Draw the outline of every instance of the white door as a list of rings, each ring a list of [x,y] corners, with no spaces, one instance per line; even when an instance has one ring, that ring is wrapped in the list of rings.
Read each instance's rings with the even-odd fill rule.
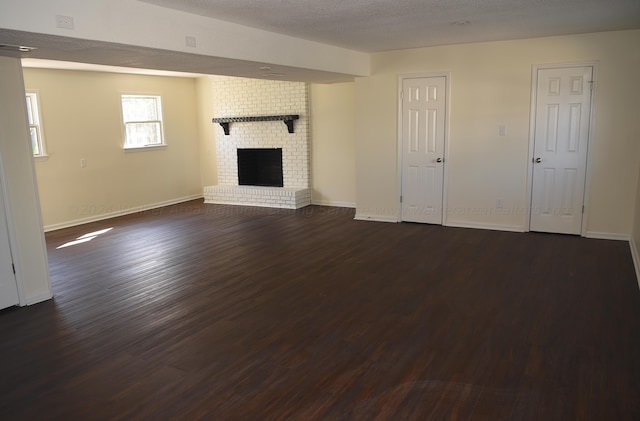
[[[0,188],[0,309],[19,304],[17,286],[15,276],[13,269],[13,265],[7,227],[2,190]]]
[[[535,231],[571,234],[581,234],[583,209],[591,107],[591,89],[593,70],[592,66],[538,70],[536,97],[532,190],[530,230]]]
[[[402,168],[401,173],[401,219],[405,221],[438,224],[443,224],[443,194],[446,94],[446,77],[409,78],[402,80],[401,115]]]

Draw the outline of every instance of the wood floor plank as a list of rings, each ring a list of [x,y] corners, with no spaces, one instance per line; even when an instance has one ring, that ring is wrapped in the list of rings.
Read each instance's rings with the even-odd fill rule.
[[[29,307],[0,311],[0,362],[0,413],[5,419],[26,420],[254,420],[376,420],[399,419],[550,420],[640,420],[640,295],[628,243],[559,235],[489,231],[416,224],[392,224],[355,221],[352,209],[311,206],[297,211],[202,204],[196,201],[46,233],[54,300]],[[63,248],[58,247],[81,236],[108,228],[112,229],[87,242]]]

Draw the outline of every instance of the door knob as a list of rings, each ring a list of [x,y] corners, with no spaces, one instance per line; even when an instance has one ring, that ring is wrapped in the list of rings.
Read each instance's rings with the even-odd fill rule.
[[[443,159],[442,158],[438,158],[437,157],[436,162],[439,163],[443,162]]]
[[[539,158],[535,158],[534,160],[534,163],[541,163],[542,161],[542,159],[538,157]]]

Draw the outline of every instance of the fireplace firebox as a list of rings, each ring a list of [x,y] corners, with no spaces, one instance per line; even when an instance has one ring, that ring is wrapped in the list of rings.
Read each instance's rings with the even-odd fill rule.
[[[282,148],[252,148],[242,149],[237,150],[238,185],[278,187],[283,187]]]

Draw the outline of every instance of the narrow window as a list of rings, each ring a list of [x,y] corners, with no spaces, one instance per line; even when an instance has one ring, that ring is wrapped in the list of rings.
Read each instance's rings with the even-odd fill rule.
[[[161,97],[149,95],[122,95],[121,97],[124,128],[124,149],[153,147],[165,145],[163,137],[162,122]]]
[[[39,111],[37,94],[34,92],[26,92],[26,100],[28,119],[29,130],[33,155],[35,157],[41,157],[46,156],[42,132],[42,128]]]

